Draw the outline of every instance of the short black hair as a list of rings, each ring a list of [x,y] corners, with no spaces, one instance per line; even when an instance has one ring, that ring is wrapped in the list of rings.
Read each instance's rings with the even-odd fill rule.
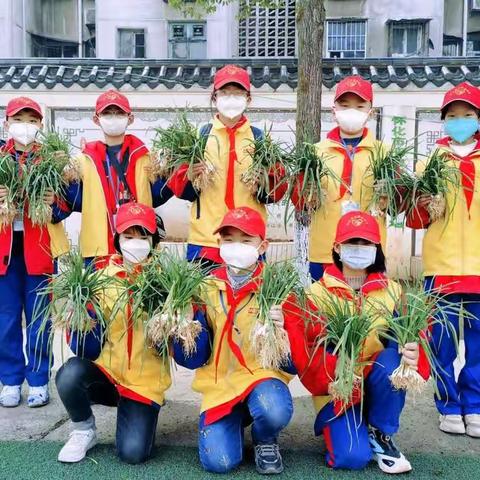
[[[441,110],[441,120],[444,120],[448,111],[449,108],[453,102],[451,102],[442,109]],[[458,101],[463,102],[469,104],[471,108],[475,111],[478,118],[480,118],[480,109],[477,108],[469,103],[462,100],[458,100]]]
[[[145,236],[152,236],[152,250],[156,248],[156,247],[166,236],[165,226],[164,225],[163,220],[160,215],[156,214],[156,225],[157,227],[155,233],[151,233],[144,228],[139,226],[134,226],[132,227],[136,233],[140,233],[140,235]],[[119,234],[115,232],[114,239],[114,246],[117,252],[121,254],[119,242]]]
[[[386,273],[386,261],[381,244],[376,244],[377,250],[375,261],[374,264],[370,265],[366,270],[367,274],[378,273]],[[332,254],[333,262],[338,269],[342,271],[343,269],[343,264],[338,253],[332,248]]]

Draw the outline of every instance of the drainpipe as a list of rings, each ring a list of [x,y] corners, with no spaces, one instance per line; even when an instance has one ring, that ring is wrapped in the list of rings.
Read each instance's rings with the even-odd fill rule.
[[[462,31],[463,35],[462,50],[462,56],[467,56],[467,47],[468,25],[468,0],[464,0],[463,7],[463,22]]]
[[[83,0],[78,0],[77,3],[78,28],[78,57],[81,58],[83,57]]]

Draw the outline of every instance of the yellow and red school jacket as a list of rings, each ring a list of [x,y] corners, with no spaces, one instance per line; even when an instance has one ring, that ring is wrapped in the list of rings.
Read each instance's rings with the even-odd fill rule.
[[[311,311],[306,315],[300,316],[298,311],[287,310],[285,317],[285,327],[288,333],[290,342],[292,359],[300,379],[304,385],[313,395],[314,406],[317,413],[331,401],[331,397],[328,393],[328,386],[335,379],[336,356],[317,345],[318,336],[323,336],[328,318],[317,318],[312,321],[311,315],[320,312],[322,301],[333,295],[346,302],[353,302],[358,301],[358,295],[347,283],[341,271],[335,265],[331,265],[326,268],[323,278],[312,285],[307,293],[309,298],[308,307]],[[369,274],[359,292],[361,300],[366,302],[367,307],[371,312],[371,321],[375,328],[366,340],[362,354],[362,359],[366,361],[373,361],[385,347],[377,331],[387,327],[387,322],[378,305],[393,313],[395,305],[401,294],[401,286],[380,273]],[[423,378],[428,379],[430,372],[429,364],[422,348],[420,348],[418,371]],[[336,402],[335,407],[336,414],[340,412],[343,406],[340,402]],[[372,364],[364,368],[365,377],[370,372]],[[353,402],[361,400],[359,395]]]
[[[332,262],[332,246],[334,241],[337,224],[342,214],[342,202],[351,201],[357,203],[362,211],[369,211],[373,193],[373,177],[369,172],[370,163],[369,158],[374,149],[379,148],[381,144],[366,127],[363,132],[363,137],[358,146],[353,149],[348,148],[342,143],[339,126],[329,132],[326,139],[321,141],[316,145],[319,156],[323,156],[326,164],[333,172],[333,176],[324,177],[323,184],[326,195],[324,206],[313,214],[310,227],[309,242],[309,262],[328,264]],[[378,216],[377,220],[380,228],[383,251],[386,247],[386,223],[385,216]],[[297,208],[301,208],[301,203],[295,191],[292,197],[292,201]]]
[[[428,212],[420,207],[414,210],[407,220],[407,226],[418,229],[426,228],[423,244],[422,255],[424,273],[425,277],[431,277],[431,287],[440,290],[444,293],[480,293],[480,257],[479,253],[480,243],[476,240],[480,231],[480,138],[477,138],[477,144],[472,152],[465,157],[459,157],[450,148],[451,139],[446,137],[437,141],[437,149],[448,156],[448,165],[458,169],[460,182],[459,188],[451,187],[446,196],[446,211],[444,217],[431,223]],[[418,162],[416,168],[417,174],[421,175],[427,165],[428,162]]]
[[[116,387],[120,396],[150,405],[155,404],[161,406],[164,402],[165,392],[171,385],[169,358],[162,357],[155,348],[150,347],[145,337],[144,319],[132,319],[131,304],[127,303],[124,308],[118,308],[118,297],[124,292],[125,286],[121,284],[117,286],[110,286],[103,295],[100,302],[102,308],[108,319],[108,327],[103,331],[97,322],[94,331],[87,334],[86,338],[72,335],[68,338],[70,347],[75,354],[91,359],[111,381]],[[119,255],[110,257],[110,264],[102,270],[106,276],[117,277],[124,282],[128,277]],[[113,318],[109,317],[112,312],[117,313]]]
[[[205,159],[215,167],[212,183],[200,192],[196,192],[187,178],[187,166],[181,167],[167,184],[176,196],[192,202],[187,252],[187,257],[190,261],[198,257],[202,257],[218,263],[223,263],[219,255],[217,237],[213,233],[229,210],[243,206],[251,207],[261,213],[266,221],[267,215],[265,204],[277,202],[281,200],[287,188],[286,182],[281,182],[285,176],[285,170],[280,166],[270,173],[270,192],[264,192],[258,195],[253,194],[242,180],[242,176],[252,164],[251,153],[255,130],[260,137],[263,133],[251,125],[247,118],[243,117],[234,127],[230,128],[224,125],[216,116],[208,127],[208,139],[205,150]]]
[[[41,226],[33,225],[28,216],[25,209],[23,215],[23,252],[27,273],[31,275],[53,274],[54,270],[54,259],[63,254],[68,252],[69,248],[68,240],[62,223],[49,223],[45,226]],[[13,240],[13,224],[9,224],[0,229],[0,275],[6,275],[10,263]],[[10,153],[20,163],[31,161],[29,153],[26,152],[22,155],[18,155],[15,149],[14,141],[11,138],[1,149],[2,153]],[[35,152],[39,149],[36,144],[30,153]]]
[[[106,156],[107,145],[100,141],[88,142],[78,158],[81,178],[81,189],[74,183],[68,195],[68,204],[67,209],[81,211],[82,217],[79,245],[83,257],[101,257],[114,254],[115,250],[113,243],[114,231],[114,216],[118,207],[114,192],[115,184],[119,188],[123,188],[122,182],[119,182],[114,168],[107,169]],[[118,157],[124,161],[128,157],[128,165],[125,177],[130,192],[133,198],[131,200],[150,206],[154,206],[152,200],[152,185],[149,179],[148,168],[151,162],[149,153],[142,141],[133,135],[126,135]],[[73,207],[78,204],[78,208]]]
[[[229,414],[235,405],[244,400],[257,384],[267,379],[277,379],[287,384],[293,376],[284,371],[267,370],[261,367],[250,347],[251,332],[257,320],[258,308],[257,296],[259,277],[263,266],[260,264],[249,283],[238,290],[234,292],[229,284],[225,266],[217,269],[209,283],[204,300],[206,307],[206,320],[212,336],[211,356],[205,365],[197,369],[192,388],[202,394],[201,412],[206,412],[206,423],[210,424]]]

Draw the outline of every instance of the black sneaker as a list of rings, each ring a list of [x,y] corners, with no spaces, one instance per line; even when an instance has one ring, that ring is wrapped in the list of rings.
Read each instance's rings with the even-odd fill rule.
[[[277,474],[282,473],[284,469],[282,457],[280,453],[278,444],[264,444],[262,445],[256,445],[254,451],[255,449],[255,457],[256,469],[259,474]]]
[[[379,430],[373,427],[370,427],[369,432],[369,442],[379,467],[383,472],[391,474],[396,474],[408,472],[412,470],[411,464],[399,450],[393,441],[392,437],[384,434]]]

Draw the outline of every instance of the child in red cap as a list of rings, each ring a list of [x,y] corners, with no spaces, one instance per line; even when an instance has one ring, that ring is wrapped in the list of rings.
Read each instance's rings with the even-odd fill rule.
[[[92,403],[117,407],[116,448],[119,458],[126,463],[137,464],[146,461],[150,456],[153,448],[159,411],[164,402],[164,395],[171,383],[169,361],[157,354],[154,348],[147,348],[143,322],[135,322],[130,319],[127,306],[125,310],[113,308],[122,292],[122,287],[114,288],[115,294],[109,291],[101,301],[110,312],[115,311],[115,316],[110,316],[107,328],[104,332],[98,322],[92,331],[81,336],[72,333],[69,340],[71,349],[77,356],[69,359],[59,370],[56,377],[56,384],[60,398],[73,424],[73,430],[67,442],[59,453],[58,460],[67,463],[80,462],[97,442],[95,419],[91,407]],[[104,269],[104,275],[125,278],[134,278],[134,273],[146,262],[165,234],[152,207],[134,202],[119,206],[114,243],[118,255],[111,256],[109,266]]]
[[[217,111],[215,118],[200,130],[200,135],[209,136],[205,152],[206,156],[215,169],[211,184],[200,191],[195,190],[186,175],[187,165],[178,170],[169,184],[177,196],[192,202],[189,236],[187,250],[187,258],[192,261],[201,261],[206,268],[222,264],[216,237],[212,232],[212,226],[218,224],[227,212],[240,205],[248,206],[261,213],[265,220],[267,215],[265,204],[281,201],[288,185],[281,183],[285,173],[280,166],[271,170],[269,190],[260,189],[255,195],[242,180],[243,174],[252,163],[250,149],[252,140],[262,138],[263,131],[253,127],[245,116],[245,112],[251,101],[249,73],[244,69],[233,65],[227,65],[217,72],[214,79],[214,87],[211,99]],[[207,165],[198,165],[193,175],[201,175],[205,170]]]
[[[478,187],[480,183],[480,139],[479,134],[480,90],[465,82],[449,90],[445,95],[441,110],[441,118],[445,121],[444,128],[447,136],[438,141],[436,154],[443,153],[448,157],[448,168],[458,169],[459,187],[451,186],[445,197],[419,197],[418,207],[408,219],[407,225],[413,228],[426,228],[422,255],[426,290],[434,290],[445,295],[445,301],[462,305],[472,318],[464,321],[465,364],[456,380],[453,365],[458,353],[453,337],[439,325],[434,325],[432,333],[433,349],[439,366],[438,393],[434,399],[440,415],[439,428],[444,432],[456,434],[466,434],[472,437],[480,437],[480,264],[478,236],[480,229],[480,196]],[[448,318],[458,334],[460,326],[460,316],[452,311]],[[417,174],[421,175],[428,161],[417,163]]]
[[[82,218],[79,243],[82,254],[86,259],[111,255],[115,252],[113,241],[115,230],[115,219],[120,205],[133,201],[156,207],[166,202],[173,194],[162,179],[152,182],[149,177],[149,167],[151,163],[149,152],[143,142],[135,136],[125,132],[135,120],[127,97],[118,91],[110,90],[101,94],[97,99],[93,122],[103,130],[104,140],[86,143],[78,159],[80,174],[80,180],[71,184],[66,196],[67,200],[64,207],[64,217],[73,211],[82,212]]]
[[[17,407],[21,400],[21,386],[26,378],[29,385],[28,407],[41,407],[49,402],[48,384],[50,373],[50,361],[47,348],[50,332],[48,328],[39,333],[41,318],[34,319],[34,305],[40,312],[41,306],[38,300],[38,293],[54,270],[54,259],[68,250],[68,242],[62,225],[55,215],[57,208],[53,208],[54,214],[50,223],[45,226],[33,225],[25,212],[19,211],[11,223],[0,228],[0,382],[4,385],[0,394],[0,405],[6,407]],[[20,165],[35,161],[41,161],[36,154],[38,150],[37,134],[43,127],[42,121],[43,117],[41,108],[38,103],[27,97],[18,97],[11,100],[6,107],[6,118],[4,125],[9,137],[8,141],[1,146],[1,155],[10,154]],[[26,321],[26,343],[27,363],[25,359],[23,349],[22,317],[24,313]],[[45,203],[54,207],[55,199],[53,193],[47,193],[44,198]],[[8,192],[5,186],[0,185],[0,203],[5,202]],[[44,296],[42,302],[48,301]]]
[[[365,174],[369,167],[371,154],[380,144],[366,125],[372,114],[373,91],[371,83],[359,76],[355,75],[345,78],[337,84],[334,100],[333,113],[337,126],[327,134],[327,138],[317,144],[318,155],[323,155],[327,166],[335,173],[335,178],[329,178],[325,185],[326,198],[324,207],[313,214],[311,221],[309,236],[309,252],[310,274],[314,281],[322,277],[325,266],[331,263],[330,249],[335,236],[336,225],[343,214],[351,210],[368,210],[373,192],[373,179]],[[385,247],[386,230],[385,216],[379,216],[377,220],[381,229],[382,243]],[[297,191],[293,192],[292,201],[298,210],[303,208]]]
[[[256,322],[258,307],[256,294],[258,290],[258,278],[262,271],[263,262],[258,259],[269,248],[265,235],[266,227],[262,215],[250,207],[240,207],[227,213],[214,233],[219,233],[219,251],[225,265],[213,271],[212,278],[205,296],[205,316],[201,320],[210,336],[197,343],[196,355],[185,357],[181,348],[175,347],[175,357],[177,362],[191,369],[197,369],[193,389],[203,395],[199,425],[199,454],[202,465],[208,472],[227,473],[242,463],[244,427],[251,423],[257,471],[263,475],[283,472],[283,464],[278,445],[278,434],[289,422],[293,412],[292,399],[287,385],[294,370],[291,365],[285,365],[281,371],[267,370],[261,367],[250,347],[251,334]],[[283,325],[282,306],[272,307],[271,317]]]
[[[389,378],[401,361],[417,369],[426,380],[429,376],[429,365],[417,342],[407,344],[400,353],[396,344],[384,346],[376,330],[367,338],[361,358],[374,361],[373,365],[365,368],[363,390],[350,405],[345,405],[340,401],[333,401],[329,393],[329,386],[335,377],[336,357],[328,347],[326,351],[319,340],[325,330],[325,325],[319,322],[308,324],[305,320],[304,310],[289,309],[286,313],[285,327],[289,335],[293,362],[304,385],[314,396],[314,404],[317,414],[314,428],[317,435],[324,435],[327,451],[327,466],[342,469],[364,469],[374,457],[382,471],[393,474],[411,471],[411,465],[393,442],[392,437],[398,430],[401,413],[405,403],[405,390],[395,390]],[[372,307],[371,319],[380,330],[387,322],[382,320],[382,312],[386,309],[392,311],[401,293],[400,286],[385,276],[385,258],[382,250],[380,231],[376,219],[367,213],[352,210],[339,220],[331,253],[333,264],[326,268],[322,279],[313,284],[308,292],[309,299],[308,308],[312,313],[312,323],[318,316],[319,305],[332,296],[338,301],[350,302],[361,301]],[[322,318],[321,322],[329,322],[328,315]]]

